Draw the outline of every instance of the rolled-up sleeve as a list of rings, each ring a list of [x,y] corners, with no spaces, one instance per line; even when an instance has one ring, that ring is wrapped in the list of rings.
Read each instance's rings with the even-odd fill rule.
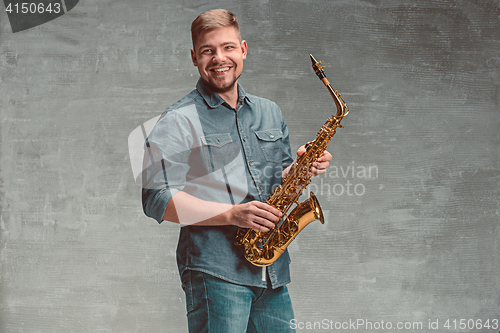
[[[174,111],[163,114],[145,141],[145,152],[143,161],[142,184],[142,201],[144,213],[148,216],[153,218],[160,223],[163,221],[163,216],[166,208],[169,202],[176,193],[183,190],[186,185],[186,175],[189,170],[188,159],[189,161],[190,148],[193,142],[189,124],[185,117]]]

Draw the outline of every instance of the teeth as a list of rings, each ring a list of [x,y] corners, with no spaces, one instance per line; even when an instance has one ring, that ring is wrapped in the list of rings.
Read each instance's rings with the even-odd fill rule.
[[[228,68],[230,67],[226,67],[222,68],[214,68],[213,71],[216,72],[221,73],[219,72],[224,72],[230,69]]]

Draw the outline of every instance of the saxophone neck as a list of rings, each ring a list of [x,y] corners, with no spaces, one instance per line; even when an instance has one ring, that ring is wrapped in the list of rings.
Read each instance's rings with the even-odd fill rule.
[[[311,53],[310,55],[312,66],[313,70],[314,70],[318,77],[323,83],[330,93],[335,103],[337,110],[335,117],[340,119],[346,116],[349,112],[349,110],[341,95],[336,91],[333,88],[329,82],[323,70],[325,68],[322,64],[322,62],[317,61]]]

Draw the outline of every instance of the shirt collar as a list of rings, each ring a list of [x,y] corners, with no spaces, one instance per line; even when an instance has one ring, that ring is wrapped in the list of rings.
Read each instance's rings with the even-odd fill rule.
[[[215,108],[221,105],[226,102],[221,98],[219,94],[211,90],[210,88],[200,77],[197,83],[196,88],[197,90],[210,108]],[[248,103],[253,103],[250,97],[244,90],[239,83],[237,83],[238,95],[242,102],[246,100]]]

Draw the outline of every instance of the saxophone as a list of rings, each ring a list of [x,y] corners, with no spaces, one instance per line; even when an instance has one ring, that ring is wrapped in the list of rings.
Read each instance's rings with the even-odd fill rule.
[[[270,265],[282,254],[303,228],[313,221],[318,220],[324,225],[324,217],[318,201],[314,193],[310,192],[310,198],[300,203],[298,201],[300,194],[311,181],[311,175],[309,171],[316,159],[322,156],[334,134],[337,127],[342,128],[340,121],[349,114],[349,109],[340,94],[332,88],[323,70],[322,62],[319,62],[310,54],[313,69],[330,93],[336,105],[337,113],[329,118],[317,134],[315,139],[305,145],[306,151],[292,163],[289,173],[282,181],[281,185],[275,189],[265,202],[280,210],[283,214],[282,218],[271,231],[263,232],[248,228],[238,228],[235,245],[243,246],[244,256],[253,265],[262,267]],[[294,205],[293,211],[289,212]]]

